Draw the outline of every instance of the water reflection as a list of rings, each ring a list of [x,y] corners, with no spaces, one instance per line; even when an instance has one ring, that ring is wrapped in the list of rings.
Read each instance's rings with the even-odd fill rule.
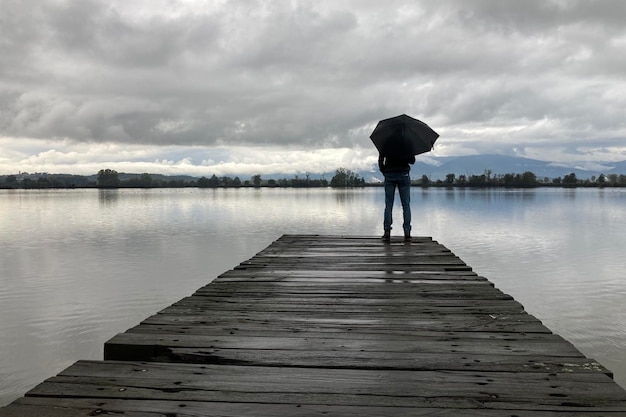
[[[101,206],[108,206],[116,203],[119,197],[119,189],[99,189],[98,192],[99,201]]]
[[[446,188],[445,193],[446,202],[448,203],[452,203],[458,198],[457,193],[453,188],[447,189],[449,188]],[[462,194],[462,197],[464,197],[464,194]]]
[[[348,189],[337,189],[335,190],[334,191],[335,197],[337,202],[341,204],[346,204],[353,201],[356,197],[356,193],[352,190]]]
[[[569,199],[573,199],[576,197],[577,189],[578,188],[564,188],[563,190],[563,194],[565,198]]]

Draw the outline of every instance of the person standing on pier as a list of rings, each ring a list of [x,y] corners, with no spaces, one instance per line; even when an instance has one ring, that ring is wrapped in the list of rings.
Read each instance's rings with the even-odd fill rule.
[[[392,218],[392,212],[396,187],[398,190],[403,210],[403,225],[405,241],[411,241],[410,175],[410,166],[416,162],[415,156],[432,150],[439,135],[426,124],[405,114],[397,116],[379,121],[370,137],[379,152],[378,166],[384,177],[385,199],[384,221],[383,225],[384,229],[383,240],[390,241]]]
[[[392,227],[392,213],[395,196],[395,190],[398,189],[403,212],[403,227],[405,240],[411,240],[411,219],[410,196],[410,188],[411,182],[409,173],[410,171],[410,164],[414,164],[416,160],[414,155],[402,157],[394,156],[385,156],[380,153],[378,161],[379,168],[384,177],[385,200],[384,219],[383,224],[384,232],[382,239],[386,241],[390,241],[390,235]]]

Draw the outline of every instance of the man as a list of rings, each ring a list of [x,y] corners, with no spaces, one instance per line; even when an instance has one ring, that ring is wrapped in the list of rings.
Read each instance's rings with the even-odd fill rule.
[[[414,155],[404,157],[379,155],[378,165],[380,170],[383,174],[385,179],[384,183],[385,191],[384,230],[383,240],[390,241],[390,237],[392,221],[392,212],[396,187],[398,189],[403,211],[403,227],[405,240],[409,241],[411,238],[411,220],[410,197],[410,178],[409,174],[410,168],[409,164],[414,164],[416,160]]]

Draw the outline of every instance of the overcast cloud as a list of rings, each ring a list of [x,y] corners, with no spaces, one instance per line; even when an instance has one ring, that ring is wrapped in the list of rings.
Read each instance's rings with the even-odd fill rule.
[[[92,174],[105,167],[127,172],[210,175],[324,172],[343,167],[360,171],[374,165],[376,152],[368,137],[378,120],[405,113],[425,121],[441,135],[432,155],[445,156],[485,153],[500,153],[561,162],[582,161],[618,161],[626,159],[626,3],[622,0],[386,0],[242,1],[132,0],[1,0],[0,5],[0,175],[19,171]]]

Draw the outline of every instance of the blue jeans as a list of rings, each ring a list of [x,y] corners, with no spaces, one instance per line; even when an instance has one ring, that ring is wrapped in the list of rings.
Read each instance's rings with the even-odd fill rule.
[[[410,177],[408,173],[396,172],[384,173],[385,181],[384,180],[385,196],[384,227],[385,231],[391,230],[392,221],[392,212],[394,201],[396,186],[398,189],[403,211],[403,229],[405,234],[410,234],[411,228],[410,190]]]

